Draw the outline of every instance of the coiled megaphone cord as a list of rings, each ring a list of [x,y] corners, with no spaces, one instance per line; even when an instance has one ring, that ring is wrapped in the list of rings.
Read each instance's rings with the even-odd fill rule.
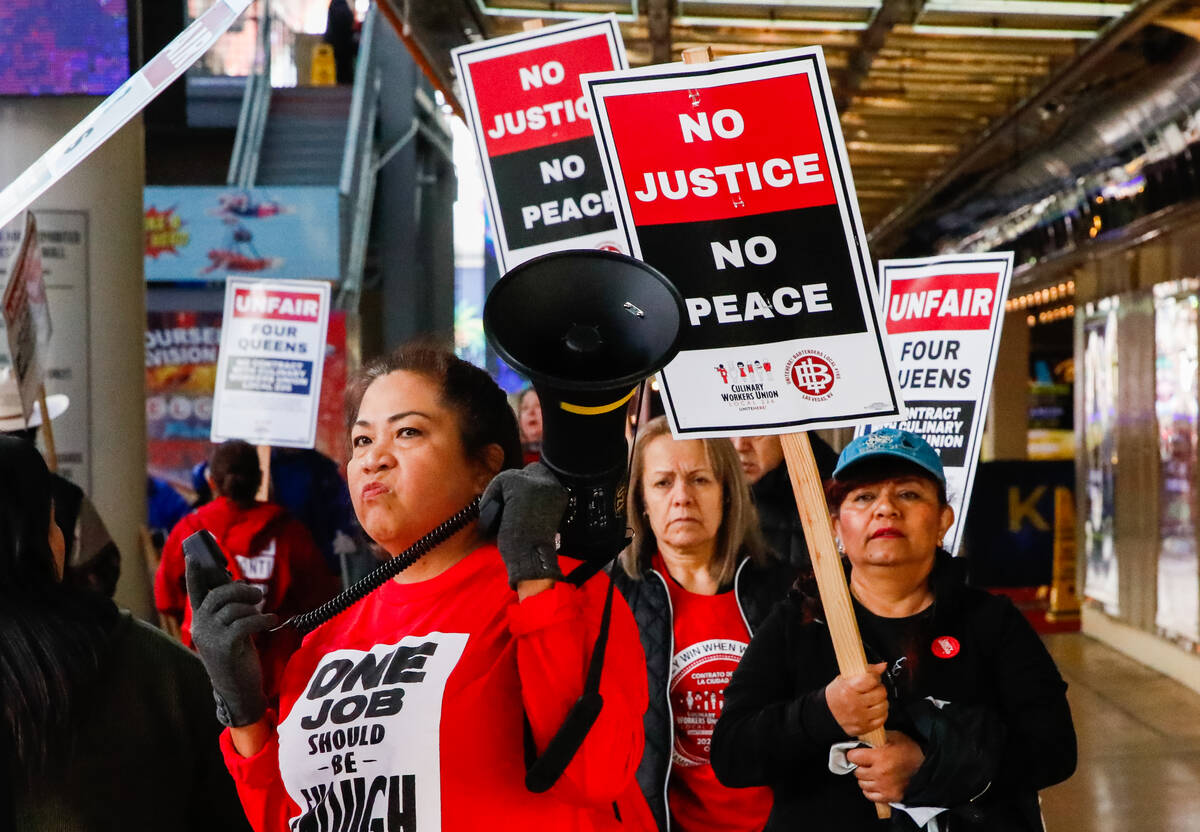
[[[415,563],[425,554],[451,537],[478,516],[481,497],[477,495],[472,502],[425,535],[405,551],[383,563],[329,601],[309,612],[294,616],[275,627],[273,631],[292,625],[301,635],[305,635],[348,609],[388,581]]]

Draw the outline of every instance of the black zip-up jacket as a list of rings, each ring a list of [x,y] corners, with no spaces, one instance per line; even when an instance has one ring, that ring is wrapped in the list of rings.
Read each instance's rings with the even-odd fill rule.
[[[961,563],[940,551],[930,581],[935,595],[931,626],[937,637],[952,636],[961,645],[954,658],[924,660],[908,701],[890,703],[887,729],[905,731],[922,745],[926,760],[910,782],[904,801],[909,805],[945,806],[953,811],[938,818],[942,832],[1029,832],[1042,829],[1036,791],[1067,779],[1076,767],[1076,740],[1062,678],[1036,633],[1009,601],[963,584]],[[730,787],[771,785],[776,799],[766,830],[802,830],[810,832],[917,828],[905,813],[894,810],[892,822],[879,821],[852,774],[836,776],[827,769],[830,744],[848,740],[825,703],[824,687],[839,673],[831,639],[816,599],[793,592],[756,632],[725,693],[725,705],[712,739],[711,762],[719,780]],[[868,662],[881,660],[867,643]],[[940,710],[924,697],[950,703]]]
[[[645,751],[637,772],[637,780],[661,831],[666,832],[670,827],[667,791],[674,737],[672,716],[669,701],[670,666],[674,651],[672,610],[667,582],[671,578],[646,565],[641,580],[632,579],[618,564],[611,570],[614,583],[625,598],[634,616],[646,658],[649,693],[649,705],[644,718],[645,736]],[[789,565],[775,561],[764,567],[757,566],[748,558],[743,558],[736,570],[732,589],[735,593],[742,616],[752,635],[766,620],[775,604],[785,598],[795,578],[795,572]]]

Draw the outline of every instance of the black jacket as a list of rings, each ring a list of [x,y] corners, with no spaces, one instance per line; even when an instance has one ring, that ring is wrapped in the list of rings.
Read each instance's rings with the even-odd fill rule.
[[[612,569],[613,581],[633,612],[646,658],[649,693],[649,705],[644,719],[645,735],[645,751],[637,772],[637,780],[661,831],[669,829],[669,815],[666,796],[674,737],[669,697],[670,667],[674,651],[672,610],[667,583],[671,578],[647,566],[640,580],[632,579],[619,565]],[[786,564],[773,561],[768,567],[758,567],[746,557],[739,564],[734,577],[733,588],[743,617],[752,635],[767,619],[774,605],[785,597],[795,578],[794,571]]]
[[[1035,632],[1009,601],[963,585],[959,562],[940,552],[931,580],[935,598],[931,627],[938,637],[953,636],[961,645],[954,658],[922,660],[909,701],[891,703],[887,728],[904,730],[922,745],[927,760],[914,776],[905,797],[910,805],[946,806],[954,811],[938,818],[942,830],[977,832],[1025,832],[1042,829],[1036,791],[1067,779],[1076,766],[1076,743],[1063,680]],[[904,813],[896,811],[890,824],[876,820],[874,809],[862,795],[854,775],[833,775],[828,768],[829,745],[848,739],[825,703],[824,686],[838,674],[830,633],[814,600],[793,592],[757,632],[726,690],[725,706],[713,736],[710,760],[719,779],[728,786],[771,785],[776,799],[766,830],[804,829],[809,832],[916,828]],[[930,705],[925,696],[949,702],[944,712]],[[865,646],[869,663],[880,660],[869,644]]]
[[[759,517],[761,530],[768,544],[782,559],[791,563],[796,569],[807,569],[809,565],[808,548],[799,516],[786,463],[782,462],[765,474],[750,487]],[[825,442],[810,431],[809,436],[815,460],[822,480],[830,479],[838,458],[837,453]]]

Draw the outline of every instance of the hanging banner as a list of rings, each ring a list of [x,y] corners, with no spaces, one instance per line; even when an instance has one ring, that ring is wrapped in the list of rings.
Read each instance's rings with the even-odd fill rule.
[[[209,282],[223,280],[230,274],[278,279],[322,279],[336,281],[340,273],[339,230],[339,198],[336,186],[275,186],[267,188],[244,189],[213,186],[147,186],[144,190],[144,269],[147,282]]]
[[[0,227],[4,226],[134,117],[152,100],[163,91],[215,43],[252,0],[217,0],[207,10],[107,98],[0,193]]]
[[[263,281],[238,277],[228,279],[213,407],[211,440],[241,439],[260,445],[313,448],[315,441],[330,303],[330,284],[298,281]]]
[[[905,419],[890,426],[921,435],[939,454],[946,474],[947,495],[956,519],[945,538],[944,548],[952,554],[958,552],[979,455],[979,448],[986,417],[1013,264],[1013,252],[994,252],[985,254],[949,255],[928,258],[880,261],[879,267],[884,323],[905,408]],[[869,426],[857,432],[869,432]]]
[[[24,418],[28,420],[38,399],[44,380],[44,357],[50,342],[51,328],[36,220],[32,212],[27,212],[22,242],[17,251],[3,295],[3,316],[6,329],[13,376],[16,380]]]
[[[887,421],[899,415],[901,407],[876,319],[872,269],[821,49],[811,48],[726,59],[707,64],[658,66],[585,76],[582,81],[592,107],[602,158],[615,189],[630,253],[663,271],[685,295],[687,315],[678,356],[659,374],[665,408],[675,434],[690,437],[768,434]]]
[[[535,256],[568,249],[595,248],[626,252],[618,232],[616,206],[597,153],[587,102],[582,93],[578,77],[584,73],[623,69],[627,66],[620,30],[614,15],[468,44],[452,51],[456,70],[463,87],[468,116],[484,174],[490,212],[497,232],[497,253],[502,273]]]

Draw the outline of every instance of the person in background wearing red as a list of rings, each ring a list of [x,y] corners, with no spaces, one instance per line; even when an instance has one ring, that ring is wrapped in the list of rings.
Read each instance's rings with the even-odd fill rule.
[[[765,824],[773,803],[770,789],[728,789],[716,780],[709,762],[709,742],[724,705],[724,690],[752,635],[776,602],[784,598],[794,577],[792,568],[771,558],[758,530],[757,516],[735,451],[728,439],[674,440],[664,416],[648,421],[637,435],[631,472],[628,517],[634,532],[632,545],[622,554],[613,578],[634,612],[646,657],[651,703],[645,715],[646,751],[638,771],[638,782],[660,829],[684,832],[758,832]]]
[[[526,464],[540,460],[543,428],[542,414],[539,396],[533,388],[528,388],[517,395],[517,413],[523,457]]]
[[[642,716],[647,702],[644,662],[630,609],[616,596],[599,690],[604,706],[557,784],[540,794],[525,788],[527,754],[543,753],[581,693],[607,596],[608,578],[599,574],[577,587],[564,580],[554,542],[568,494],[540,462],[518,471],[521,457],[516,420],[502,390],[481,370],[441,350],[410,346],[367,363],[346,390],[352,456],[347,468],[352,500],[362,528],[393,558],[483,495],[484,508],[502,504],[497,535],[474,518],[383,586],[309,633],[285,671],[278,712],[268,709],[256,657],[247,647],[251,634],[273,626],[277,618],[256,609],[262,593],[192,561],[187,566],[196,644],[212,680],[220,718],[230,727],[220,742],[246,811],[256,830],[325,829],[558,832],[647,829],[653,825],[633,777],[643,750]]]
[[[183,644],[193,647],[191,611],[188,602],[182,541],[195,532],[204,528],[213,534],[229,558],[228,569],[236,580],[245,581],[263,591],[263,610],[285,616],[307,612],[331,598],[337,591],[337,581],[329,571],[307,529],[280,505],[256,500],[262,475],[256,447],[240,440],[228,440],[215,448],[210,459],[208,479],[216,499],[185,516],[172,530],[166,542],[155,582],[155,601],[158,611],[180,621]],[[268,695],[274,702],[286,660],[301,642],[293,630],[262,634],[255,641],[261,655]]]

